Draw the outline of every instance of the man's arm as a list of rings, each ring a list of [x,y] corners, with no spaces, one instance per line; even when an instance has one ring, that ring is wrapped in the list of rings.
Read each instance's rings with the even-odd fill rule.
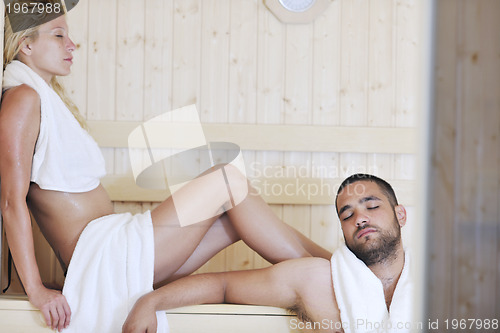
[[[202,274],[189,276],[173,282],[142,297],[136,304],[130,313],[123,327],[123,333],[156,332],[156,321],[155,312],[189,305],[227,303],[272,306],[295,310],[300,317],[319,322],[324,320],[335,321],[340,320],[338,310],[334,299],[328,261],[320,258],[304,258],[293,260],[289,260],[264,269],[232,272]],[[322,327],[316,331],[323,332],[334,332],[334,329]]]

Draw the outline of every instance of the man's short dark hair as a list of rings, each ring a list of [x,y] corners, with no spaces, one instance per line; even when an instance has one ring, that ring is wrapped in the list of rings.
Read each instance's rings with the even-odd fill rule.
[[[338,213],[337,202],[339,194],[344,190],[344,188],[351,184],[355,183],[359,181],[368,181],[375,182],[379,187],[381,191],[385,194],[393,208],[398,205],[398,202],[394,191],[392,187],[389,183],[382,179],[376,176],[368,174],[358,173],[350,176],[345,179],[341,184],[337,192],[335,203],[337,213]]]

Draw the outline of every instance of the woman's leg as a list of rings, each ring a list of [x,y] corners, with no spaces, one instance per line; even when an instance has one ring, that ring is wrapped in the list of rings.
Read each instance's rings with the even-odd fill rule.
[[[208,173],[194,180],[178,191],[153,211],[152,215],[155,232],[155,282],[163,281],[174,275],[183,275],[200,266],[220,250],[240,238],[269,262],[274,263],[287,259],[311,256],[306,248],[324,256],[319,247],[277,218],[269,207],[249,184],[245,178],[236,168],[225,166],[226,180],[230,187],[232,195],[228,196],[226,183],[220,181],[220,175],[214,172]],[[181,228],[178,216],[182,216],[184,223],[194,217],[192,222],[201,216],[215,216],[204,221]],[[215,220],[225,211],[228,218],[225,223],[219,223],[224,227],[213,226]],[[240,203],[232,208],[231,202]],[[242,195],[248,191],[248,195]]]
[[[212,225],[191,255],[182,265],[178,270],[168,276],[160,275],[155,280],[155,289],[180,278],[191,274],[204,265],[205,263],[219,252],[232,244],[240,240],[234,229],[231,225],[229,219],[225,213]]]

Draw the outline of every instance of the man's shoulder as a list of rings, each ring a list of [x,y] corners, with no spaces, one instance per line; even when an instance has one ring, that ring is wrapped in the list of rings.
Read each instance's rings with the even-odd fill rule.
[[[301,258],[288,260],[284,261],[277,265],[281,266],[280,269],[287,271],[293,271],[297,274],[303,272],[304,274],[308,274],[326,272],[330,272],[330,261],[326,259],[322,258],[312,257],[307,257],[305,258]]]
[[[303,258],[287,260],[274,266],[276,274],[293,285],[294,289],[298,292],[302,291],[303,292],[314,286],[318,287],[325,284],[331,284],[331,270],[330,261],[323,258],[309,257],[307,258]]]

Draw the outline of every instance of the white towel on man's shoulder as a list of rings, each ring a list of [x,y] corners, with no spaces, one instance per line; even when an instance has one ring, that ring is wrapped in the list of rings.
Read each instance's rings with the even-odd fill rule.
[[[336,298],[340,311],[345,333],[353,332],[409,332],[412,324],[412,284],[410,279],[409,270],[410,263],[409,252],[405,250],[405,261],[403,269],[394,292],[389,311],[387,309],[382,283],[374,273],[344,245],[334,252],[331,262],[333,283]]]
[[[154,270],[154,237],[150,211],[142,214],[133,215],[129,213],[108,215],[90,222],[80,236],[69,266],[63,290],[72,312],[71,323],[64,333],[121,333],[123,324],[129,312],[138,298],[152,290]],[[165,312],[157,312],[158,333],[168,333],[167,320]]]

